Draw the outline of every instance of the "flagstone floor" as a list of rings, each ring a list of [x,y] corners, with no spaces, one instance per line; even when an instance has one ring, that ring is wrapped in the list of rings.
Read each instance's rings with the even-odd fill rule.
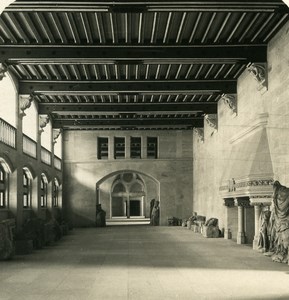
[[[181,227],[121,226],[109,226],[105,228],[74,229],[54,246],[48,247],[25,256],[17,256],[11,261],[0,262],[0,300],[96,300],[111,299],[128,300],[213,299],[271,299],[289,299],[289,266],[272,262],[270,258],[252,250],[249,246],[237,244],[231,240],[217,239],[207,239],[198,234]]]

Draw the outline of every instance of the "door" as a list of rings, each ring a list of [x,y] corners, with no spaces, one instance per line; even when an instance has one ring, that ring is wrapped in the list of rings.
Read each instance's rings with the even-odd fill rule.
[[[130,216],[140,216],[141,214],[141,201],[139,200],[130,200]]]

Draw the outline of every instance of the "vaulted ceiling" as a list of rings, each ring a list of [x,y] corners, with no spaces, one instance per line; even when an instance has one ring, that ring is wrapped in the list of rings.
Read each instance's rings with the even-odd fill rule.
[[[38,103],[40,114],[50,114],[55,128],[72,129],[191,129],[204,126],[204,115],[217,113],[217,104],[223,94],[237,94],[237,79],[249,63],[267,63],[267,43],[288,19],[288,7],[281,1],[227,1],[194,0],[172,1],[163,0],[141,1],[32,1],[18,0],[5,9],[0,18],[0,55],[1,61],[19,81],[19,94],[31,94]]]

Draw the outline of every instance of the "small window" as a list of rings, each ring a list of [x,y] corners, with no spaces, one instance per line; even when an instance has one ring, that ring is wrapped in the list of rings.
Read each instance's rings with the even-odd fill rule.
[[[9,177],[8,175],[1,164],[0,165],[0,209],[2,208],[6,208],[8,203],[7,202],[8,192],[7,194],[8,188]]]
[[[32,184],[31,178],[28,174],[29,171],[25,169],[23,171],[23,208],[30,208],[31,206],[31,192],[32,188],[31,184]]]
[[[45,175],[43,174],[41,175],[40,188],[41,188],[40,195],[40,205],[42,208],[47,207],[47,180]]]
[[[158,141],[157,137],[148,137],[147,140],[147,158],[154,159],[156,159],[158,155]]]
[[[115,159],[120,159],[125,158],[125,138],[123,137],[115,137],[114,140],[114,155]]]
[[[133,158],[141,158],[141,137],[131,137],[130,152],[130,157]]]
[[[99,137],[98,140],[98,159],[108,159],[108,138],[103,138]]]
[[[5,208],[6,207],[5,198],[5,191],[2,191],[1,189],[0,194],[0,208]]]
[[[58,207],[59,190],[59,185],[57,180],[55,179],[53,183],[53,190],[52,205],[54,207]]]

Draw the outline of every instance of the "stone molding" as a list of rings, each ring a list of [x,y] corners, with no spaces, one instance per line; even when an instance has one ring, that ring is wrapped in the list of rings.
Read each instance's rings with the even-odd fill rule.
[[[260,113],[257,118],[253,121],[251,125],[248,125],[248,128],[247,128],[234,136],[231,140],[230,138],[230,143],[232,144],[236,142],[238,142],[249,135],[254,133],[255,131],[265,129],[268,123],[269,114],[267,113]]]
[[[39,115],[39,131],[40,133],[44,132],[44,129],[49,122],[49,116],[47,115]]]
[[[194,131],[198,138],[198,139],[200,142],[204,142],[204,129],[202,128],[194,128]]]
[[[233,115],[237,116],[237,95],[235,94],[222,94],[221,99],[230,109]]]
[[[217,114],[207,114],[205,115],[205,119],[207,123],[207,124],[215,130],[217,131],[218,127],[218,123]]]
[[[25,117],[23,116],[27,116],[26,115],[24,111],[30,107],[33,100],[33,97],[29,94],[30,95],[25,95],[21,94],[20,96],[19,94],[19,112],[20,116]]]
[[[258,85],[257,90],[261,92],[261,94],[265,93],[268,89],[267,74],[267,64],[265,63],[249,63],[246,67],[248,71],[258,83]]]
[[[53,129],[53,143],[54,145],[57,141],[57,140],[61,133],[61,129]]]
[[[248,179],[244,181],[240,181],[236,183],[236,181],[235,180],[231,181],[230,179],[230,184],[220,186],[219,190],[222,191],[224,191],[233,192],[240,188],[250,187],[259,186],[266,186],[273,185],[274,179],[270,178],[271,179],[256,179],[252,180]]]
[[[7,71],[7,67],[2,63],[0,63],[0,80],[2,80],[6,75],[5,74]]]

